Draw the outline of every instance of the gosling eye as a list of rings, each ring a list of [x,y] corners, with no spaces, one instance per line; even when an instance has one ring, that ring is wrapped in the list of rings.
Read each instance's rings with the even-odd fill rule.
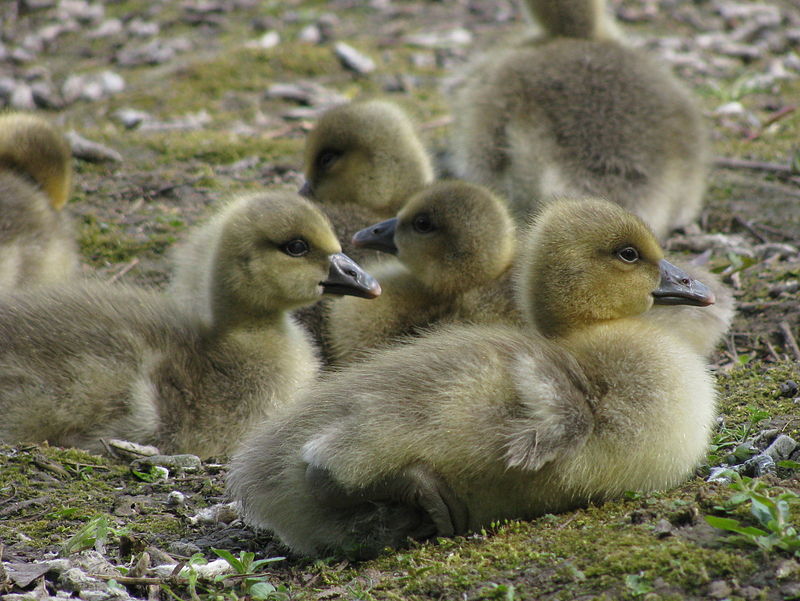
[[[293,239],[280,247],[283,252],[292,257],[300,257],[306,255],[310,249],[308,243],[302,239]]]
[[[331,168],[334,163],[340,158],[341,154],[340,152],[333,150],[326,150],[321,152],[318,156],[316,161],[318,169],[325,171]]]
[[[639,251],[635,247],[631,246],[627,246],[620,249],[616,252],[616,256],[623,261],[627,263],[634,263],[640,259]]]
[[[428,214],[424,213],[416,215],[412,221],[412,226],[415,231],[419,233],[429,233],[435,230],[436,227]]]

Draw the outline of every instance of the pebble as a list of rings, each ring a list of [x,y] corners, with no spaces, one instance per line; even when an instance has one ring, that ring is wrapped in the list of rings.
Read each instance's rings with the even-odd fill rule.
[[[95,29],[86,34],[88,38],[93,39],[109,37],[121,34],[123,31],[123,25],[121,20],[117,19],[111,19],[104,21]]]
[[[152,466],[159,466],[176,470],[184,470],[191,471],[200,469],[202,466],[202,461],[198,456],[191,454],[177,454],[175,455],[156,455],[134,460],[131,464],[132,469],[142,470],[141,468]]]
[[[343,42],[337,42],[334,47],[335,54],[345,68],[360,74],[366,74],[370,73],[376,69],[376,64],[371,58],[360,52],[351,46]]]
[[[276,83],[270,86],[267,90],[265,96],[269,98],[275,98],[295,102],[309,106],[325,105],[329,106],[335,104],[343,103],[347,102],[347,97],[335,91],[314,82],[307,81],[296,83]]]
[[[98,73],[88,74],[73,74],[66,79],[62,87],[62,92],[65,102],[71,103],[81,99],[89,101],[96,101],[117,94],[125,89],[125,80],[117,72],[105,70]]]
[[[782,397],[794,397],[798,392],[798,384],[792,380],[788,380],[780,384],[780,392]],[[795,286],[794,291],[798,290]]]
[[[20,110],[32,110],[36,108],[36,104],[31,87],[24,83],[20,82],[15,85],[10,97],[9,103],[12,108]]]
[[[124,108],[116,111],[111,116],[118,121],[127,129],[131,129],[135,128],[144,122],[152,118],[150,114],[144,111],[128,108]]]
[[[183,506],[186,502],[186,496],[182,492],[178,491],[171,491],[168,496],[167,501],[169,505],[176,506]]]
[[[74,131],[67,131],[65,136],[70,144],[73,156],[77,158],[91,162],[122,162],[122,154],[109,147],[99,143],[91,141],[81,136]]]
[[[776,462],[788,459],[797,447],[798,443],[788,435],[780,434],[764,452],[764,454],[772,458],[772,460]]]
[[[730,596],[732,591],[729,585],[723,580],[717,580],[711,582],[708,587],[708,596],[715,599],[722,599],[726,598]]]
[[[454,46],[465,46],[470,45],[473,41],[473,36],[469,31],[463,28],[456,28],[448,31],[441,31],[420,33],[407,35],[403,39],[406,44],[427,48],[450,48]]]
[[[265,33],[258,39],[247,42],[245,46],[249,48],[265,50],[273,48],[279,45],[281,40],[278,32],[273,30]]]
[[[744,462],[741,466],[741,474],[752,477],[760,477],[770,473],[774,473],[776,468],[774,460],[771,456],[762,453],[754,456]]]
[[[160,27],[158,23],[149,21],[145,21],[139,18],[135,18],[128,23],[127,30],[131,35],[138,37],[151,37],[160,34]]]

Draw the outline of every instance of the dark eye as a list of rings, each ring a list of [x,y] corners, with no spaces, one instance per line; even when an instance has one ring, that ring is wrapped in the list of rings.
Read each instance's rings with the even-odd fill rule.
[[[631,246],[627,246],[620,249],[616,253],[618,258],[627,263],[633,263],[639,260],[639,253],[636,248]]]
[[[306,255],[309,251],[309,246],[307,242],[301,239],[294,239],[284,244],[281,248],[282,251],[291,256],[298,257]]]
[[[412,226],[414,230],[420,233],[428,233],[435,230],[436,228],[429,215],[423,213],[415,216],[412,222]]]
[[[337,151],[327,150],[322,152],[318,155],[317,162],[317,167],[321,170],[326,170],[330,168],[342,154]]]

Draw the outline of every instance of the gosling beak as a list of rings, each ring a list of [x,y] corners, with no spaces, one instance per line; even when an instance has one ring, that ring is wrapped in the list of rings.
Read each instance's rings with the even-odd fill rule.
[[[311,185],[309,181],[305,180],[303,184],[299,190],[298,189],[298,194],[306,198],[312,199],[314,195],[313,194],[313,190]]]
[[[330,267],[327,279],[321,283],[324,294],[348,295],[370,299],[378,297],[381,293],[381,288],[376,279],[366,272],[356,263],[343,253],[337,253],[330,256]]]
[[[355,233],[351,240],[354,246],[361,248],[365,248],[377,250],[393,254],[397,254],[398,250],[394,242],[394,237],[397,225],[397,218],[393,218],[363,229]]]
[[[708,306],[715,303],[715,297],[712,291],[703,283],[693,278],[676,266],[662,259],[659,264],[661,276],[660,286],[652,292],[655,304],[676,305]]]

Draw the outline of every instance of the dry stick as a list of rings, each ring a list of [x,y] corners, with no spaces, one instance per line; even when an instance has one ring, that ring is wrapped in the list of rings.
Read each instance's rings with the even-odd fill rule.
[[[760,129],[751,133],[747,138],[748,141],[756,140],[763,134],[767,127],[792,113],[797,109],[797,105],[788,105],[772,113],[761,125]]]
[[[419,129],[423,131],[427,130],[446,126],[451,124],[453,120],[452,116],[448,115],[427,122],[420,125]]]
[[[789,348],[792,352],[796,361],[800,362],[800,349],[787,321],[784,320],[779,323],[779,327]]]
[[[141,585],[146,585],[161,584],[167,582],[168,579],[155,577],[132,577],[102,574],[92,574],[89,576],[96,578],[106,580],[114,580],[120,584]]]
[[[735,216],[733,220],[737,224],[743,227],[761,243],[767,243],[768,239],[761,234],[755,230],[753,225],[739,216]]]
[[[723,167],[735,169],[751,169],[772,172],[790,174],[794,174],[795,170],[789,165],[758,161],[726,157],[716,157],[713,164],[718,167]]]
[[[769,340],[770,339],[766,339],[765,342],[768,352],[771,356],[772,358],[775,362],[779,362],[781,360],[780,359],[774,347]]]
[[[134,258],[127,264],[110,278],[108,279],[109,283],[115,282],[121,278],[139,263],[139,258]]]

